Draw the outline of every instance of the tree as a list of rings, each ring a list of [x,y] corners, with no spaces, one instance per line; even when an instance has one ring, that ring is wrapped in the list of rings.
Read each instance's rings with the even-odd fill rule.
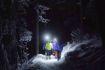
[[[38,3],[35,9],[37,13],[37,19],[36,28],[37,36],[36,37],[37,41],[36,46],[37,47],[36,52],[38,55],[39,51],[39,25],[40,23],[44,23],[44,24],[49,22],[50,20],[43,17],[42,15],[46,15],[46,12],[44,11],[51,9],[49,7],[39,4]]]

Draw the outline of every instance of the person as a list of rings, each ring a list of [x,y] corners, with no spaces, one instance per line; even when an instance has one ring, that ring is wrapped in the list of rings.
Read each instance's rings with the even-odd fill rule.
[[[45,47],[45,53],[47,57],[47,59],[51,59],[50,54],[51,56],[52,47],[52,43],[49,41],[47,41]]]
[[[52,41],[53,47],[53,54],[58,61],[60,58],[61,52],[60,54],[61,50],[61,49],[57,41],[58,40],[54,40]]]

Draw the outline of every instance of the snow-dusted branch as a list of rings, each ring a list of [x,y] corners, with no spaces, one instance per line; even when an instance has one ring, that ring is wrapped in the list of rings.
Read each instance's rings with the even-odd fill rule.
[[[48,23],[50,20],[43,17],[42,15],[46,15],[46,10],[49,10],[50,8],[43,5],[37,5],[37,7],[35,9],[37,13],[37,18],[39,19],[36,19],[40,22],[44,23]]]

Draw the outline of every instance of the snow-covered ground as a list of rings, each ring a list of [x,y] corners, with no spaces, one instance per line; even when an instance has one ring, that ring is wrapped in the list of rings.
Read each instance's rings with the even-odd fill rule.
[[[46,59],[46,55],[38,54],[33,60],[32,62],[34,63],[40,62],[49,64],[50,63],[54,63],[58,61],[59,60],[55,59],[53,55],[49,56],[52,58],[50,59]],[[37,61],[38,62],[36,62],[36,61]]]
[[[93,42],[93,44],[95,40],[96,41],[95,39],[91,39],[91,40],[84,41],[80,43],[75,43],[67,44],[67,45],[63,47],[63,49],[61,53],[61,57],[59,61],[58,60],[53,57],[55,56],[51,56],[51,59],[47,60],[49,59],[46,59],[46,55],[40,54],[39,54],[31,59],[27,62],[25,62],[19,70],[62,70],[62,69],[61,65],[65,63],[66,62],[67,62],[65,58],[67,58],[66,54],[67,56],[67,52],[68,53],[72,52],[76,50],[77,50],[77,47],[78,49],[81,45],[91,43]],[[101,46],[100,44],[99,46]]]

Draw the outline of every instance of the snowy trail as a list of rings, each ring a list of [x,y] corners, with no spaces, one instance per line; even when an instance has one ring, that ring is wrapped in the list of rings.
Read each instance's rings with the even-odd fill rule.
[[[95,39],[91,39],[91,40],[84,41],[80,43],[75,43],[69,44],[65,46],[64,47],[61,53],[61,57],[59,61],[56,61],[58,60],[53,58],[53,56],[50,60],[46,60],[46,56],[41,54],[39,54],[31,59],[27,62],[22,65],[21,69],[18,70],[62,70],[61,65],[65,63],[63,62],[67,62],[65,58],[68,58],[66,57],[67,53],[69,53],[75,51],[77,48],[84,44],[87,44],[92,42],[93,41],[97,41]]]
[[[22,70],[28,70],[28,68],[32,70],[34,69],[35,70],[61,70],[59,67],[59,61],[56,60],[58,59],[54,59],[46,60],[46,56],[41,54],[39,54],[26,63],[24,63],[21,69]]]

